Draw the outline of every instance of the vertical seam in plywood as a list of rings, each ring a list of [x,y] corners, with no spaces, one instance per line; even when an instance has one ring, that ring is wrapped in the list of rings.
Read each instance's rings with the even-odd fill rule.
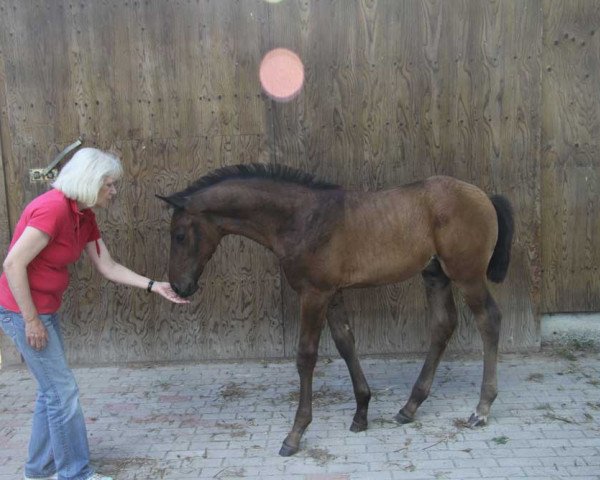
[[[540,57],[537,62],[539,71],[539,93],[537,105],[538,117],[536,150],[535,154],[536,162],[535,174],[536,176],[537,194],[539,195],[538,208],[536,213],[537,227],[537,233],[534,238],[534,245],[537,245],[539,249],[537,253],[537,265],[541,274],[538,278],[533,280],[538,284],[534,287],[537,294],[531,299],[533,310],[533,318],[536,334],[539,342],[540,326],[540,314],[542,309],[543,275],[544,270],[543,265],[543,258],[541,237],[542,225],[543,199],[542,176],[542,153],[543,149],[542,136],[543,134],[541,113],[543,109],[544,95],[544,67],[543,69],[545,30],[545,18],[544,0],[540,0],[539,8],[538,12],[541,18],[538,44],[540,49],[539,53]]]
[[[544,244],[541,239],[544,228],[543,222],[545,203],[544,195],[543,170],[543,154],[545,142],[545,132],[542,126],[543,124],[544,106],[547,97],[545,77],[545,70],[543,66],[547,57],[547,50],[545,46],[546,22],[548,11],[546,10],[551,8],[545,0],[541,0],[540,10],[541,20],[541,26],[540,37],[541,47],[540,58],[538,63],[540,70],[539,78],[540,86],[540,95],[538,108],[539,116],[538,163],[537,169],[539,198],[539,228],[537,237],[539,249],[539,259],[541,275],[539,279],[538,292],[539,292],[537,301],[534,300],[534,320],[538,333],[540,326],[540,320],[542,312],[546,313],[549,309],[547,303],[545,294],[545,284],[549,269],[545,268],[544,261],[545,257]]]
[[[278,163],[275,137],[274,114],[273,108],[275,104],[275,102],[269,98],[268,101],[271,106],[271,109],[267,110],[267,116],[268,132],[267,143],[271,151],[269,156],[271,163]],[[283,357],[287,359],[289,352],[289,347],[286,341],[286,325],[284,317],[284,307],[285,303],[284,294],[284,273],[281,265],[278,261],[279,265],[279,274],[280,278],[279,293],[280,308],[279,309],[281,316],[280,323],[281,321],[283,351]],[[267,48],[270,49],[272,47],[271,22],[270,8],[267,8],[267,19],[266,24],[267,32]]]
[[[6,221],[7,237],[6,246],[2,245],[2,250],[0,253],[0,257],[4,258],[5,248],[8,249],[13,232],[8,200],[8,185],[4,163],[5,159],[8,158],[7,150],[10,140],[8,125],[5,120],[7,112],[4,58],[0,53],[0,172],[2,176],[4,191],[4,198],[0,200],[4,202],[4,207],[6,214]],[[8,355],[8,361],[4,360],[1,349],[3,343],[8,344],[12,343],[7,340],[7,335],[5,338],[0,340],[0,364],[13,365],[18,365],[23,363],[22,357],[17,353],[15,357],[13,354]]]
[[[7,157],[6,150],[8,142],[6,142],[9,136],[8,127],[5,121],[5,112],[7,112],[5,79],[4,68],[4,59],[2,55],[0,55],[0,166],[4,187],[4,196],[3,200],[6,213],[8,237],[8,244],[12,235],[12,223],[10,217],[10,213],[8,199],[8,189],[9,187],[6,176],[6,171],[4,167],[4,162]]]

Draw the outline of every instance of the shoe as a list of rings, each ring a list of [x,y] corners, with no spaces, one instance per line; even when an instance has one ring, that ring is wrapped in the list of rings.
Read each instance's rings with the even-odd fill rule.
[[[26,477],[28,476],[24,475],[24,480],[57,480],[59,475],[55,474],[51,476],[41,477]]]
[[[113,478],[111,477],[102,475],[98,473],[94,473],[92,476],[88,477],[88,479],[86,480],[113,480]]]

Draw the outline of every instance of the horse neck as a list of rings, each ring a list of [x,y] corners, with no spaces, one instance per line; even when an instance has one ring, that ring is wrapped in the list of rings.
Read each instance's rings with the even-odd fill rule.
[[[303,186],[292,184],[283,184],[272,181],[251,179],[252,180],[230,180],[210,187],[201,192],[201,202],[204,213],[208,214],[219,227],[224,235],[231,234],[241,235],[252,239],[277,253],[283,254],[283,237],[293,228],[299,215],[304,215],[312,208],[316,208],[318,203],[312,190]]]

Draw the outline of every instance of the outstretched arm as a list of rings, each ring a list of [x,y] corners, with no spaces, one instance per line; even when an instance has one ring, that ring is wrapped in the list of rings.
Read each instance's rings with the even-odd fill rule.
[[[100,251],[100,255],[98,255],[95,241],[90,242],[86,245],[85,250],[97,270],[106,278],[111,281],[122,284],[145,289],[151,288],[152,292],[157,293],[170,301],[174,303],[189,303],[189,301],[178,296],[172,289],[168,282],[155,282],[149,287],[151,279],[138,274],[124,266],[114,261],[102,239],[98,239]]]

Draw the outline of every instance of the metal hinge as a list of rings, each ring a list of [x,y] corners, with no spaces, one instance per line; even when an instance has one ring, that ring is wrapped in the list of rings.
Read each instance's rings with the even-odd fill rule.
[[[61,151],[47,167],[43,168],[35,168],[29,169],[29,173],[30,183],[52,182],[58,175],[58,169],[56,166],[68,153],[80,146],[83,142],[82,136],[80,138]]]

